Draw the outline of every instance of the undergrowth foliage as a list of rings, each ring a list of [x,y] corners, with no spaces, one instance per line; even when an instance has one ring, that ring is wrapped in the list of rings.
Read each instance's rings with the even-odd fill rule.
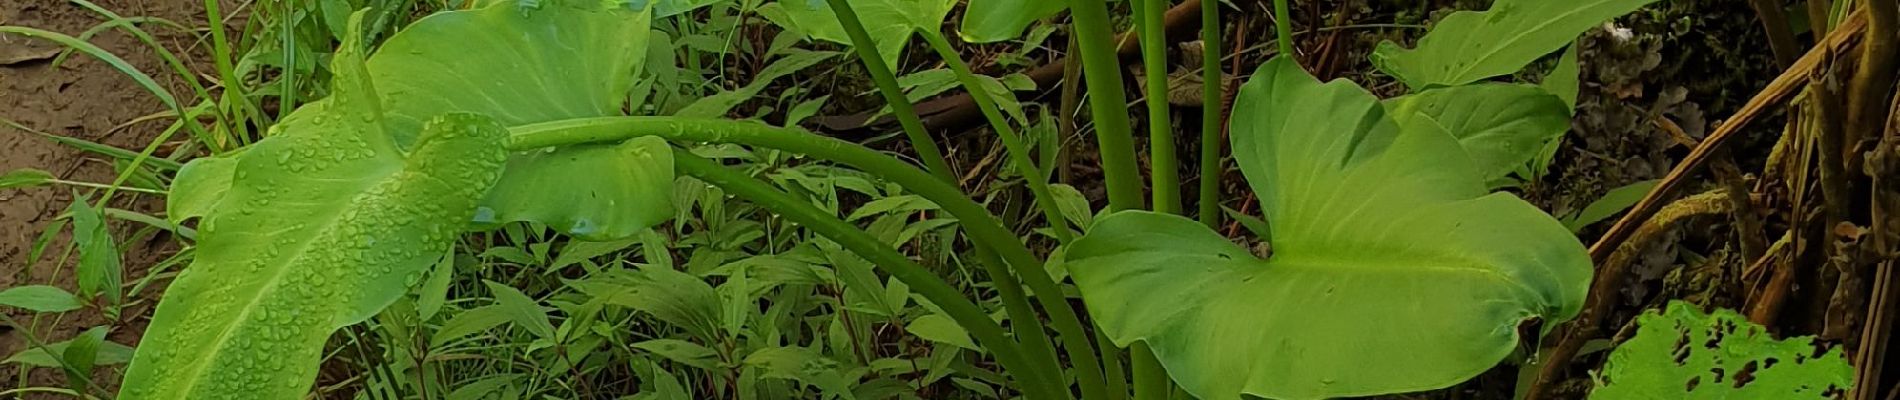
[[[1520,327],[1533,320],[1548,328],[1578,315],[1591,282],[1592,262],[1574,232],[1629,205],[1646,185],[1623,190],[1574,215],[1555,217],[1500,189],[1539,179],[1568,128],[1577,95],[1576,36],[1655,0],[1498,0],[1489,11],[1453,13],[1410,49],[1384,42],[1371,60],[1410,91],[1385,100],[1349,80],[1318,81],[1292,55],[1277,56],[1245,78],[1228,124],[1232,151],[1264,218],[1236,213],[1263,244],[1250,250],[1216,231],[1212,205],[1190,220],[1176,195],[1145,196],[1137,167],[1105,1],[972,0],[956,33],[968,43],[1028,38],[1023,48],[1039,46],[1059,25],[1037,22],[1067,10],[1089,83],[1109,206],[1095,208],[1077,187],[1050,184],[1059,117],[1013,96],[1037,85],[1024,75],[976,75],[940,29],[957,1],[483,0],[456,5],[405,24],[388,1],[325,0],[309,18],[275,14],[282,54],[254,54],[220,72],[228,83],[266,66],[284,72],[271,86],[285,113],[231,117],[210,98],[194,111],[218,114],[221,125],[192,143],[212,153],[184,163],[118,150],[167,197],[165,218],[144,218],[187,239],[172,280],[135,349],[105,341],[104,326],[66,342],[41,344],[7,361],[64,369],[83,395],[93,366],[129,361],[119,395],[123,399],[305,398],[350,387],[357,398],[889,399],[894,398],[1164,399],[1176,391],[1198,399],[1310,399],[1414,392],[1455,386],[1506,361],[1525,363]],[[1844,389],[1851,372],[1836,351],[1813,357],[1805,340],[1774,342],[1724,310],[1711,317],[1676,303],[1664,314],[1645,315],[1637,337],[1613,353],[1594,397],[1722,393],[1697,368],[1775,359],[1746,391],[1825,395]],[[855,143],[728,115],[779,116],[790,127],[820,111],[831,97],[800,71],[832,67],[847,53],[857,55],[917,152],[918,164]],[[960,87],[969,93],[1007,152],[998,186],[1023,185],[1034,205],[1017,204],[1002,190],[971,193],[945,161],[909,102]],[[79,201],[71,213],[82,256],[80,294],[38,284],[0,291],[0,304],[53,314],[105,303],[116,314],[126,294],[100,208]],[[733,40],[768,22],[784,28],[741,70],[725,66]],[[920,36],[945,66],[900,76],[894,68]],[[67,183],[42,170],[0,175],[0,188]],[[1560,51],[1556,67],[1535,83],[1502,79]],[[1135,0],[1143,33],[1162,33],[1159,0]],[[1173,143],[1165,104],[1150,103],[1151,138]],[[338,46],[324,58],[299,40],[313,33]],[[1159,146],[1151,169],[1174,172],[1173,149]],[[6,26],[109,57],[77,39]],[[319,372],[337,363],[364,371],[340,382]],[[814,39],[855,47],[854,53],[801,48]],[[1152,69],[1147,98],[1162,98],[1166,75]],[[1171,191],[1179,178],[1151,172],[1152,186]],[[243,132],[247,120],[269,128],[253,139]],[[1713,337],[1714,347],[1668,346]],[[1202,15],[1217,21],[1218,1]]]

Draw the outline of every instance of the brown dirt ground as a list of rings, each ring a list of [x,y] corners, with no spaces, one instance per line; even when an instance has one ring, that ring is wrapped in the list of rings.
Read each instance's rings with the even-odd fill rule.
[[[0,117],[42,132],[85,139],[122,148],[140,149],[154,139],[171,120],[165,119],[116,128],[134,119],[166,110],[156,97],[101,61],[77,54],[55,69],[49,57],[61,48],[54,43],[17,36],[0,36]],[[27,259],[34,242],[44,228],[58,219],[73,197],[73,189],[63,186],[0,190],[0,288],[32,284],[52,284],[72,291],[74,287],[67,245],[69,234],[62,233],[37,260]],[[111,183],[115,173],[110,159],[51,142],[34,133],[0,125],[0,171],[29,167],[50,171],[63,180]],[[35,337],[48,342],[65,340],[92,326],[113,325],[112,342],[134,345],[162,283],[130,296],[124,319],[115,323],[94,307],[59,315],[40,315],[8,309],[9,316],[34,328]],[[62,0],[0,0],[0,25],[25,26],[75,35],[105,20],[95,13]],[[154,51],[132,36],[115,30],[95,37],[91,43],[120,56],[178,94],[189,93],[180,77],[170,74]],[[202,2],[187,0],[93,0],[99,5],[125,16],[154,16],[196,28],[205,25]],[[125,281],[129,284],[146,277],[148,268],[176,252],[174,240],[162,234],[119,245],[124,255]],[[184,59],[187,66],[202,75],[214,71],[196,34],[158,25],[145,25],[160,43]],[[11,365],[0,365],[0,390],[31,386],[64,386],[65,378],[57,371],[44,368],[25,372]],[[115,195],[112,206],[155,215],[164,205],[156,196]],[[0,326],[0,356],[11,355],[27,348],[27,337],[15,327]],[[114,239],[124,241],[142,226],[122,221],[111,222]],[[109,388],[117,386],[119,368],[102,368],[94,379]]]

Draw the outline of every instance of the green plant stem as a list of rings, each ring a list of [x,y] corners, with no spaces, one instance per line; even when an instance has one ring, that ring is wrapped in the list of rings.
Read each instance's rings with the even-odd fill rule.
[[[1145,342],[1135,342],[1129,346],[1129,353],[1132,359],[1131,367],[1134,378],[1134,400],[1168,400],[1168,395],[1172,390],[1168,377],[1149,347]]]
[[[784,192],[779,191],[766,184],[686,151],[675,149],[675,166],[684,173],[719,187],[730,193],[769,208],[786,218],[804,225],[871,261],[943,309],[946,314],[965,328],[997,358],[1007,371],[1030,371],[1032,367],[1015,342],[979,307],[928,270],[859,228]],[[1053,382],[1046,380],[1036,381],[1025,379],[1022,383],[1042,391],[1035,397],[1052,398]]]
[[[1163,18],[1167,9],[1166,0],[1141,0],[1140,27],[1141,32],[1139,36],[1145,76],[1147,83],[1145,101],[1148,112],[1151,190],[1154,211],[1179,215],[1181,211],[1179,176],[1176,151],[1167,98],[1169,89],[1165,29]]]
[[[686,119],[667,117],[601,117],[574,119],[514,127],[507,148],[517,151],[572,144],[619,141],[638,136],[657,136],[674,140],[732,143],[766,147],[798,153],[845,164],[898,184],[937,204],[959,221],[971,238],[996,251],[1023,279],[1052,320],[1079,376],[1088,373],[1100,374],[1098,360],[1080,320],[1064,295],[1044,270],[1041,261],[994,216],[955,187],[906,163],[860,145],[791,128],[775,127],[754,122],[716,119]]]
[[[213,49],[211,57],[218,72],[223,85],[221,106],[224,110],[224,125],[233,130],[233,137],[241,143],[249,142],[248,129],[245,124],[245,96],[231,60],[233,52],[228,42],[224,31],[223,16],[219,7],[219,0],[205,0],[207,23]]]
[[[930,173],[947,184],[955,185],[955,174],[922,124],[912,105],[896,81],[894,72],[885,62],[854,11],[845,0],[829,0],[829,4],[853,43],[854,50],[899,121],[911,145],[918,153]],[[1006,311],[1014,322],[1011,326],[1031,360],[1040,366],[1032,371],[1045,375],[1034,379],[1057,381],[1061,379],[1060,366],[1043,325],[1031,306],[1019,283],[999,257],[984,244],[979,243],[975,246],[982,265],[997,284],[998,293],[1003,299]],[[1065,243],[1068,239],[1066,226],[1055,224],[1063,221],[1059,217],[1052,222]],[[1038,195],[1039,201],[1047,201],[1045,184],[1044,193]],[[1026,177],[1043,176],[1039,174],[1025,174]]]
[[[1114,38],[1105,0],[1069,0],[1074,31],[1080,48],[1091,109],[1093,115],[1105,182],[1111,211],[1143,208],[1142,184],[1137,166],[1126,102],[1121,67],[1116,52]]]
[[[1002,113],[981,80],[977,77],[947,40],[937,32],[925,31],[920,33],[957,76],[960,82],[971,94],[973,100],[1005,146],[1013,163],[1024,178],[1046,220],[1060,242],[1067,243],[1072,240],[1072,234],[1046,182],[1047,175],[1035,164],[1030,150]]]
[[[915,149],[929,171],[948,182],[955,182],[954,171],[949,167],[940,150],[926,131],[913,106],[899,86],[891,67],[886,64],[855,12],[845,0],[828,0],[830,6],[852,42],[854,51],[862,62],[903,128],[911,146]]]
[[[1278,48],[1280,54],[1297,59],[1297,55],[1293,41],[1293,35],[1290,21],[1291,17],[1287,0],[1273,0],[1274,10],[1273,18],[1275,22]]]
[[[1203,57],[1202,76],[1203,88],[1202,111],[1202,128],[1200,140],[1200,175],[1197,218],[1211,228],[1220,223],[1219,192],[1222,173],[1220,133],[1223,121],[1225,82],[1221,68],[1222,48],[1221,27],[1218,11],[1220,5],[1219,1],[1202,1],[1202,27]]]

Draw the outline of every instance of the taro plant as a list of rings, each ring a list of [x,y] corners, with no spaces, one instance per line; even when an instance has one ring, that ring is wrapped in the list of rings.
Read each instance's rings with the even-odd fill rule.
[[[424,17],[370,51],[351,27],[329,69],[336,73],[330,97],[299,107],[248,149],[192,161],[179,172],[168,206],[172,220],[199,219],[197,257],[166,293],[126,375],[124,398],[298,398],[310,389],[326,339],[341,328],[370,320],[418,284],[439,290],[438,276],[456,270],[443,256],[457,235],[516,222],[539,223],[576,238],[624,241],[675,215],[675,172],[703,181],[822,235],[851,305],[893,317],[914,294],[932,309],[906,326],[914,335],[987,354],[1025,399],[1161,399],[1175,388],[1202,399],[1339,397],[1423,390],[1451,386],[1494,366],[1516,347],[1524,320],[1560,321],[1576,314],[1590,279],[1589,257],[1559,221],[1509,194],[1489,192],[1493,182],[1536,158],[1567,124],[1569,101],[1538,86],[1476,81],[1513,72],[1560,48],[1603,19],[1630,11],[1648,0],[1554,3],[1502,0],[1489,13],[1453,15],[1411,50],[1381,49],[1379,65],[1416,92],[1384,101],[1349,81],[1320,83],[1287,53],[1256,70],[1238,96],[1231,125],[1234,157],[1260,200],[1267,253],[1248,251],[1211,230],[1214,196],[1203,195],[1199,223],[1181,215],[1171,146],[1153,146],[1153,197],[1144,196],[1104,1],[1070,1],[1108,186],[1109,211],[1075,236],[1069,222],[1093,214],[1050,185],[988,81],[965,66],[937,27],[952,3],[862,0],[776,2],[780,17],[818,37],[852,45],[928,170],[857,144],[789,128],[699,116],[628,116],[626,100],[645,56],[652,10],[615,2],[539,0],[488,4]],[[883,238],[747,173],[687,149],[709,143],[743,145],[800,154],[849,166],[931,204],[969,237],[985,280],[1003,302],[993,314]],[[913,33],[941,54],[1007,148],[1061,249],[1046,260],[959,187],[889,68]],[[590,297],[631,302],[698,339],[734,338],[749,315],[751,280],[742,270],[716,288],[672,269],[669,260],[583,282]],[[743,357],[684,342],[646,341],[632,346],[702,369],[742,363],[846,399],[855,391],[837,373],[809,368],[824,361],[800,347],[775,347]],[[541,316],[536,300],[500,283],[484,282],[496,299],[489,319],[511,319],[543,339],[568,335]],[[1061,10],[1044,2],[983,1],[1023,12],[972,11],[984,27],[961,35],[971,41],[1018,32],[1025,20]],[[1143,0],[1138,7],[1149,63],[1161,61],[1161,0]],[[1151,141],[1173,143],[1165,106],[1147,107]],[[1050,268],[1068,271],[1089,313],[1079,314]],[[1149,68],[1149,99],[1166,89],[1158,68]],[[1207,139],[1201,157],[1218,160],[1219,143]],[[1219,2],[1207,1],[1204,16],[1217,21]],[[1283,54],[1291,29],[1280,19]],[[1206,99],[1219,99],[1218,85],[1207,85]],[[1219,72],[1216,53],[1203,66]],[[662,2],[689,10],[696,2]],[[643,376],[670,377],[645,366]]]

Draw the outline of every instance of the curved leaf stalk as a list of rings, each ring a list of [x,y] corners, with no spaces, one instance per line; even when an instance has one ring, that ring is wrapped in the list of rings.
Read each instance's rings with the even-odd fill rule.
[[[1297,59],[1296,50],[1294,44],[1290,20],[1291,16],[1287,0],[1274,0],[1274,18],[1277,38],[1276,40],[1280,54]]]
[[[1074,239],[1046,180],[1046,176],[1034,163],[1030,150],[999,110],[989,92],[941,34],[926,31],[923,36],[949,65],[1005,145],[1013,162],[1019,169],[1044,217],[1061,242],[1066,243]],[[1086,333],[1078,323],[1073,331],[1065,330],[1061,332],[1071,359],[1075,360],[1077,385],[1081,386],[1084,398],[1089,399],[1102,398],[1104,383],[1093,347],[1088,344]],[[1061,298],[1061,294],[1038,291],[1037,298]],[[1046,305],[1068,309],[1068,304]],[[1025,275],[1041,274],[1036,271],[1027,271]]]
[[[846,0],[828,0],[831,8],[853,43],[854,52],[864,64],[876,85],[899,121],[910,143],[931,173],[948,182],[955,182],[954,173],[945,160],[940,150],[924,128],[913,106],[898,85],[892,69],[881,57],[874,42],[866,31],[856,13]]]
[[[1126,96],[1116,53],[1112,28],[1105,0],[1069,0],[1075,33],[1081,51],[1091,109],[1094,120],[1111,211],[1143,208],[1142,184],[1137,166],[1130,125],[1125,103]]]
[[[1163,18],[1166,11],[1166,0],[1142,0],[1140,18],[1140,40],[1145,76],[1147,83],[1145,101],[1148,113],[1151,187],[1154,211],[1175,214],[1181,213],[1179,179],[1173,133],[1169,117],[1167,63],[1165,29]]]
[[[1202,128],[1200,140],[1200,174],[1198,205],[1198,220],[1211,227],[1220,223],[1219,190],[1222,173],[1220,132],[1222,128],[1225,83],[1220,63],[1222,55],[1221,28],[1218,11],[1220,2],[1216,1],[1202,1],[1202,13],[1203,71]]]
[[[904,162],[860,145],[791,128],[783,128],[745,121],[659,117],[600,117],[575,119],[513,127],[507,147],[514,151],[583,143],[618,141],[640,136],[655,136],[676,140],[734,143],[771,148],[804,154],[848,165],[899,185],[941,206],[943,210],[959,220],[972,239],[993,249],[1021,275],[1033,292],[1038,303],[1048,312],[1080,376],[1100,367],[1079,318],[1052,279],[1043,271],[1041,261],[984,207],[971,200],[960,190]],[[1114,346],[1105,342],[1100,346]]]
[[[1006,147],[1013,163],[1018,167],[1048,224],[1054,231],[1059,241],[1066,243],[1074,238],[1063,217],[1045,179],[1046,175],[1034,162],[1030,150],[997,106],[989,91],[985,90],[983,83],[961,59],[949,42],[941,35],[935,32],[921,32],[923,36],[957,76],[961,84],[968,90],[984,116],[998,134]]]
[[[913,106],[896,82],[894,72],[878,53],[877,48],[851,6],[844,0],[828,0],[842,27],[853,42],[853,47],[902,126],[907,138],[923,160],[928,171],[938,179],[948,184],[955,185],[954,172],[947,163],[915,112]],[[993,280],[1013,323],[1012,328],[1031,358],[1039,367],[1029,372],[1044,374],[1038,380],[1059,381],[1061,377],[1060,365],[1040,318],[1036,315],[1021,287],[1020,282],[991,250],[979,243],[976,247],[981,259],[981,263]],[[1054,225],[1063,220],[1058,217],[1051,222],[1065,243],[1070,238],[1064,225]],[[1053,206],[1046,194],[1046,184],[1043,192],[1038,194],[1038,201]],[[1032,177],[1044,176],[1040,174],[1025,174]],[[921,31],[927,35],[936,35],[930,31]]]
[[[923,267],[862,230],[798,199],[777,190],[762,182],[727,169],[712,161],[683,150],[675,150],[675,166],[682,172],[766,207],[821,234],[874,263],[937,305],[973,335],[1008,371],[1030,371],[1034,368],[1016,343],[1007,337],[1000,325],[990,319],[982,309]],[[1025,392],[1034,393],[1033,398],[1062,398],[1055,379],[1021,379]]]

